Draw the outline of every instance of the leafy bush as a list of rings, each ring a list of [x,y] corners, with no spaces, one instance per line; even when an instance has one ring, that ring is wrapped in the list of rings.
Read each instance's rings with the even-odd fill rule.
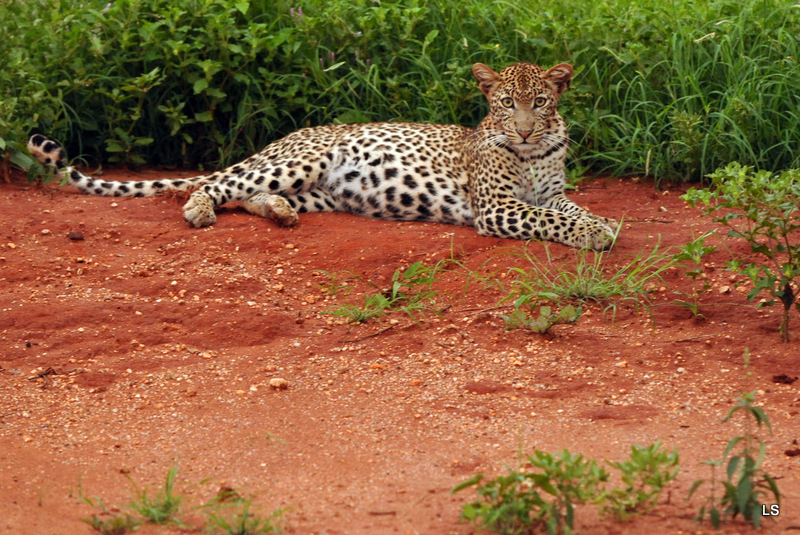
[[[593,502],[603,496],[599,486],[609,478],[607,472],[594,461],[586,460],[579,454],[572,454],[565,449],[559,456],[537,451],[527,459],[532,468],[538,471],[524,472],[511,471],[508,475],[499,477],[484,483],[481,474],[455,487],[453,493],[475,485],[480,499],[463,506],[461,516],[463,520],[477,523],[483,527],[502,534],[525,534],[539,528],[545,528],[549,534],[572,533],[575,505]]]
[[[0,56],[5,59],[0,75],[0,160],[7,154],[16,164],[25,166],[24,141],[33,130],[48,133],[65,143],[69,154],[99,161],[193,166],[230,164],[299,127],[334,122],[394,120],[476,124],[487,109],[469,71],[476,60],[499,67],[522,59],[548,66],[565,60],[577,67],[573,87],[560,102],[576,145],[574,167],[621,174],[646,173],[659,178],[698,178],[731,159],[774,169],[800,166],[800,116],[795,112],[794,89],[799,86],[800,12],[792,3],[775,0],[715,0],[700,4],[646,1],[499,3],[486,0],[380,0],[277,0],[88,0],[78,3],[33,0],[0,3]]]
[[[660,441],[647,447],[633,446],[628,460],[621,462],[605,461],[612,467],[620,471],[623,488],[607,488],[609,473],[594,461],[565,450],[556,456],[537,450],[527,457],[529,470],[510,470],[508,474],[485,482],[481,473],[454,488],[453,493],[472,487],[476,488],[479,499],[463,506],[461,518],[497,533],[512,535],[528,534],[543,528],[550,534],[571,533],[574,526],[575,505],[586,504],[600,505],[603,512],[611,513],[620,520],[627,520],[630,516],[647,512],[656,506],[661,490],[678,475],[678,451],[663,452]]]
[[[752,167],[732,163],[708,176],[713,180],[714,189],[699,190],[691,189],[682,197],[692,206],[699,204],[705,206],[704,213],[711,214],[722,213],[712,219],[729,229],[728,236],[747,240],[752,253],[763,258],[765,264],[736,258],[729,265],[730,269],[745,274],[755,285],[748,295],[748,300],[753,300],[763,292],[772,297],[757,306],[771,306],[780,301],[783,305],[783,317],[780,327],[781,339],[786,342],[790,340],[789,329],[790,311],[793,306],[800,310],[800,304],[797,299],[800,288],[800,244],[796,240],[796,231],[800,229],[800,170],[794,169],[775,174],[765,171],[754,172]]]
[[[629,459],[621,462],[605,461],[611,466],[619,470],[623,484],[623,488],[614,488],[607,493],[603,507],[603,511],[611,514],[620,520],[625,520],[634,515],[647,513],[657,505],[658,498],[664,486],[676,478],[679,472],[678,464],[679,458],[677,448],[670,453],[661,450],[661,441],[648,446],[632,446]]]

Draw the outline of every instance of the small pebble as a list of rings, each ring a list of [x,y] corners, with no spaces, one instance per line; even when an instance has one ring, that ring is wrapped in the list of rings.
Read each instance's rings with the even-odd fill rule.
[[[269,382],[269,386],[274,389],[283,390],[288,388],[289,384],[285,379],[281,378],[272,378]]]

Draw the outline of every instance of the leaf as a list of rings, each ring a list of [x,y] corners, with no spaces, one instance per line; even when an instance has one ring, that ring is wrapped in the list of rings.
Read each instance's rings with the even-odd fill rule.
[[[203,78],[196,81],[193,86],[193,90],[195,95],[199,94],[206,90],[209,86],[209,82]]]
[[[720,526],[720,512],[716,507],[712,507],[709,512],[710,521],[715,530],[719,530]]]
[[[695,481],[694,482],[691,486],[687,496],[687,500],[691,499],[692,496],[696,491],[705,481],[701,479]]]
[[[458,492],[466,488],[476,485],[481,482],[484,477],[483,474],[477,474],[468,480],[463,482],[459,484],[451,490],[451,494]]]
[[[323,68],[323,72],[329,72],[337,69],[342,66],[346,64],[347,63],[343,61],[332,65],[324,69]]]
[[[738,511],[739,511],[746,516],[748,503],[753,499],[753,480],[749,477],[742,477],[742,478],[737,486],[736,493],[736,504]]]
[[[249,0],[235,0],[235,6],[238,11],[244,15],[246,15],[249,8],[250,3]]]
[[[210,111],[200,112],[195,114],[195,119],[200,122],[211,122],[213,119],[213,112],[209,110]]]

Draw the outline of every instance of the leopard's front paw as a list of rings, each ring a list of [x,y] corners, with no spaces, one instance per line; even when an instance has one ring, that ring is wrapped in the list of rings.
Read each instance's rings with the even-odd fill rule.
[[[616,238],[616,229],[612,229],[612,227],[597,220],[593,219],[586,221],[585,231],[583,235],[583,243],[579,245],[583,248],[587,248],[599,251],[610,249]]]
[[[595,216],[595,220],[607,226],[613,233],[617,233],[619,226],[619,222],[615,219],[597,216]]]
[[[184,217],[193,227],[197,228],[206,227],[212,225],[216,222],[216,215],[214,211],[214,205],[213,201],[209,195],[202,191],[195,191],[190,197],[188,201],[183,207]]]

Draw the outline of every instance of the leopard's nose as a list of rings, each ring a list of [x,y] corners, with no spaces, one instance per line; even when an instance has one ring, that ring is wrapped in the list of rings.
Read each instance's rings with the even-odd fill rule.
[[[524,140],[528,140],[526,139],[531,135],[532,131],[533,130],[523,130],[517,129],[516,131],[519,136]]]

